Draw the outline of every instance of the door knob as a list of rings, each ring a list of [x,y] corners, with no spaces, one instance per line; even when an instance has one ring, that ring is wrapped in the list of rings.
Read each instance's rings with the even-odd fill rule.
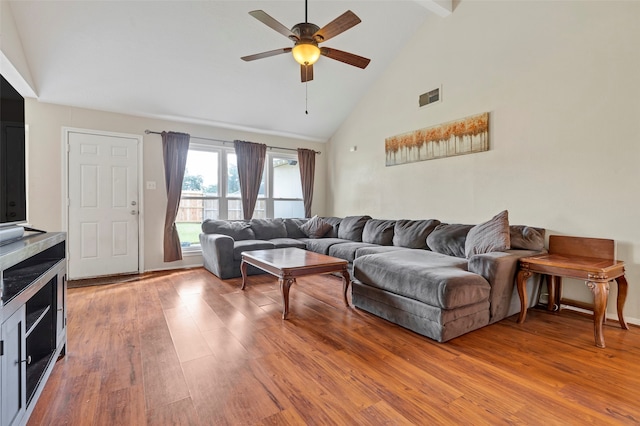
[[[25,364],[30,365],[32,360],[32,358],[31,356],[27,356],[27,359],[18,361],[17,359],[15,362],[16,365],[20,363],[27,363]]]
[[[133,206],[137,205],[136,201],[132,201],[131,204]]]
[[[137,213],[137,211],[135,210],[131,210],[130,214],[132,215],[136,215]]]

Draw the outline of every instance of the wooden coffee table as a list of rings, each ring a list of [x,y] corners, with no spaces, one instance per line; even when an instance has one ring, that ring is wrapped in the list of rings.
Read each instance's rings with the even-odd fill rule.
[[[347,268],[348,262],[345,260],[296,248],[282,248],[278,249],[247,251],[242,253],[241,271],[243,279],[241,289],[245,289],[247,278],[247,266],[251,265],[278,277],[283,299],[283,311],[282,318],[286,319],[289,309],[289,289],[296,281],[297,277],[334,272],[340,272],[343,277],[343,294],[345,305],[349,307],[347,292],[351,279]]]

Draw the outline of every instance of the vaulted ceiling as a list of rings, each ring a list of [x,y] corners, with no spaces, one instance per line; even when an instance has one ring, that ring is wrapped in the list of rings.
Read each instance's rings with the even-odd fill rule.
[[[15,0],[9,2],[38,100],[44,102],[267,133],[320,141],[329,139],[416,30],[433,11],[446,13],[439,0],[393,1],[370,0],[350,1],[309,0],[308,20],[322,27],[346,11],[351,10],[361,19],[361,23],[322,45],[371,58],[371,64],[364,70],[324,57],[314,65],[314,80],[304,85],[300,80],[300,68],[289,53],[250,62],[240,60],[241,56],[292,46],[292,41],[248,15],[249,11],[261,9],[289,28],[305,19],[304,1],[97,1]]]

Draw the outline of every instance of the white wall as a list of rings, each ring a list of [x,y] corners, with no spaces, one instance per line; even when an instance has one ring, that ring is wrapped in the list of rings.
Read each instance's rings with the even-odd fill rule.
[[[143,136],[143,182],[156,181],[157,190],[144,190],[144,270],[170,269],[203,264],[200,255],[185,257],[183,261],[163,263],[162,244],[166,200],[161,137],[153,134],[145,135],[144,130],[185,132],[195,136],[227,140],[240,139],[288,148],[300,147],[324,151],[325,144],[280,137],[165,121],[37,102],[33,99],[27,99],[25,107],[26,122],[29,126],[29,156],[28,160],[29,174],[29,222],[33,227],[51,231],[64,230],[63,215],[63,158],[62,127],[70,127],[138,135]],[[314,193],[313,213],[323,214],[325,210],[325,199],[324,182],[326,178],[326,154],[316,156],[316,182]]]
[[[488,219],[501,210],[509,209],[511,223],[545,227],[549,233],[616,239],[619,259],[625,260],[629,290],[625,311],[627,318],[640,323],[640,95],[640,2],[596,2],[462,1],[449,18],[429,18],[329,142],[327,205],[330,213],[339,216],[364,213],[381,218],[436,218],[452,223],[477,223]],[[484,153],[385,167],[384,138],[483,112],[490,112],[490,151]],[[442,102],[419,109],[418,95],[442,85]],[[585,301],[592,297],[582,283],[565,287],[565,294]],[[610,295],[609,313],[615,312],[615,284]],[[356,144],[357,152],[348,150]]]

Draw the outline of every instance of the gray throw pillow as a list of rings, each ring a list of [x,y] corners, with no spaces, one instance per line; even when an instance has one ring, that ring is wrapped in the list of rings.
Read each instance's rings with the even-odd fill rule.
[[[325,234],[325,237],[330,238],[338,238],[338,231],[340,223],[342,220],[342,218],[336,217],[322,217],[323,220],[331,225],[332,225],[332,230],[331,230]]]
[[[440,221],[433,219],[429,220],[400,220],[396,221],[394,230],[393,243],[394,246],[418,249],[428,249],[426,239],[432,231],[440,224]]]
[[[365,243],[375,244],[388,246],[391,245],[394,235],[395,220],[386,220],[370,219],[365,224],[362,235],[362,241]]]
[[[366,215],[364,216],[350,216],[343,218],[338,229],[338,238],[358,242],[362,242],[362,235],[366,222],[372,218]]]
[[[468,259],[475,254],[479,254],[506,250],[510,249],[510,232],[508,218],[508,211],[504,210],[488,221],[473,227],[468,233],[465,244],[465,255]]]
[[[286,229],[288,238],[305,238],[307,237],[299,228],[310,219],[306,219],[284,218],[284,222]]]
[[[234,221],[218,220],[206,219],[201,226],[203,232],[207,234],[222,234],[231,237],[236,241],[249,240],[255,239],[255,235],[248,222],[240,221]]]
[[[321,238],[331,230],[332,226],[316,215],[300,227],[300,229],[304,234],[310,238]]]
[[[537,228],[521,225],[510,225],[510,240],[512,249],[536,250],[538,251],[544,249],[545,239],[545,229],[541,228]]]
[[[255,234],[257,240],[268,240],[276,238],[287,238],[287,231],[283,219],[279,218],[273,219],[253,219],[249,222]]]
[[[427,244],[430,249],[435,252],[451,256],[463,258],[465,257],[465,243],[469,230],[475,226],[473,225],[455,224],[440,224],[427,236]]]

